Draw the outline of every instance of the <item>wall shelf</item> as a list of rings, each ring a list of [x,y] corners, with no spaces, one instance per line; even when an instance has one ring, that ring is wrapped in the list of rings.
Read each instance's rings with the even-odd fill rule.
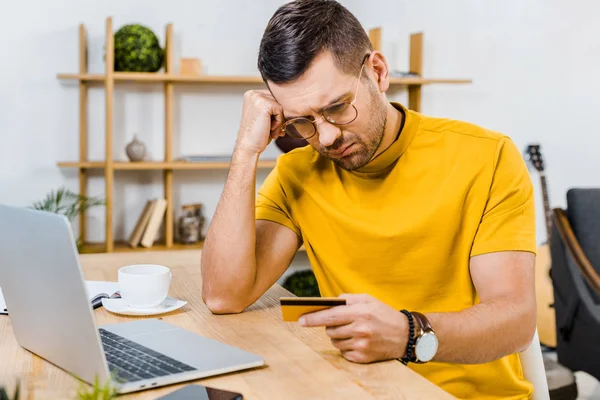
[[[129,244],[123,241],[115,241],[113,243],[112,252],[147,252],[156,251],[179,250],[193,250],[202,249],[203,242],[200,242],[192,244],[173,243],[171,246],[167,246],[165,242],[155,242],[152,247],[148,248],[142,247],[137,247],[133,248],[129,246]],[[103,253],[107,251],[106,243],[101,242],[99,243],[84,243],[80,248],[80,253],[84,254],[97,253]]]
[[[115,83],[163,83],[200,84],[263,84],[262,77],[244,76],[184,76],[172,74],[156,73],[134,73],[114,72],[113,77]],[[415,77],[391,77],[389,83],[393,85],[406,86],[436,84],[465,84],[473,82],[468,79],[435,79]],[[106,79],[106,75],[100,74],[74,74],[62,73],[57,75],[58,80],[74,80],[82,82],[103,84]]]
[[[105,72],[98,74],[88,74],[87,55],[88,50],[85,27],[81,23],[79,27],[79,73],[58,73],[57,78],[62,81],[76,81],[79,89],[79,160],[58,162],[59,168],[77,168],[79,173],[79,194],[86,196],[88,179],[91,171],[102,170],[105,182],[105,242],[93,244],[83,244],[82,252],[147,251],[155,251],[202,248],[202,244],[188,245],[176,243],[174,239],[174,214],[173,185],[174,171],[183,170],[227,170],[231,164],[227,161],[184,162],[174,160],[172,156],[174,108],[174,84],[237,85],[265,85],[260,76],[214,76],[205,75],[193,76],[176,74],[174,70],[173,37],[173,24],[166,24],[164,73],[134,73],[114,71],[114,42],[112,17],[107,17],[105,28]],[[164,161],[138,162],[114,161],[113,136],[114,115],[113,117],[114,86],[122,83],[161,84],[164,90]],[[163,221],[164,231],[162,242],[157,242],[150,248],[131,248],[123,241],[115,240],[113,230],[114,188],[115,173],[123,170],[138,171],[161,171],[163,176],[164,197],[167,205]],[[408,90],[408,108],[420,112],[422,86],[432,84],[467,84],[472,82],[468,79],[435,79],[422,77],[423,33],[417,33],[410,36],[410,60],[409,71],[416,75],[408,77],[391,77],[390,84],[396,86],[406,86]],[[88,161],[88,89],[96,85],[103,86],[105,94],[105,151],[104,160]],[[375,50],[381,50],[381,28],[376,28],[369,31],[369,37]],[[81,212],[79,221],[80,233],[80,242],[86,243],[86,214]],[[260,160],[258,166],[266,169],[276,166],[276,160]]]
[[[147,170],[220,170],[229,168],[231,162],[222,161],[208,162],[187,162],[183,161],[163,162],[158,161],[154,162],[138,162],[114,161],[111,166],[115,170],[138,170],[142,171]],[[108,165],[103,161],[87,161],[79,162],[76,161],[72,162],[59,162],[57,165],[62,168],[77,168],[90,170],[93,169],[105,169]],[[259,160],[258,164],[258,168],[273,168],[276,164],[276,160]]]
[[[141,247],[131,248],[125,241],[114,241],[113,252],[129,252],[133,251],[140,252],[158,251],[177,250],[193,250],[202,249],[204,242],[200,242],[192,244],[187,244],[175,243],[169,247],[164,242],[158,242],[149,248]],[[95,253],[101,253],[106,252],[106,243],[100,242],[102,243],[84,243],[80,249],[80,253],[84,254]],[[301,246],[297,252],[306,252],[305,247]]]

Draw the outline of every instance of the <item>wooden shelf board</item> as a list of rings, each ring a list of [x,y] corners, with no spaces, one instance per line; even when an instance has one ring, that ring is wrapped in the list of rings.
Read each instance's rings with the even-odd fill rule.
[[[134,248],[130,247],[128,243],[123,241],[118,241],[114,243],[113,252],[147,252],[160,251],[183,250],[188,250],[201,249],[203,245],[203,242],[188,244],[174,243],[173,247],[169,248],[163,243],[156,242],[152,247],[148,248],[140,246]],[[81,248],[80,253],[84,254],[95,253],[102,253],[106,251],[106,244],[102,242],[100,243],[85,243]]]
[[[407,77],[405,78],[390,78],[390,85],[405,85],[409,86],[414,85],[440,84],[468,84],[473,82],[469,79],[446,79],[424,78],[419,78]]]
[[[162,83],[167,82],[179,83],[218,84],[263,84],[262,78],[258,76],[213,76],[207,75],[193,76],[158,73],[138,73],[114,72],[114,82]],[[396,85],[410,85],[443,84],[465,84],[473,82],[469,79],[441,79],[427,78],[405,77],[392,77],[389,84]],[[77,80],[85,82],[97,82],[102,83],[105,79],[105,75],[101,74],[70,74],[64,73],[57,75],[58,79],[65,80]]]
[[[91,74],[83,73],[79,74],[75,73],[60,73],[62,74],[57,74],[57,78],[61,80],[77,80],[85,82],[104,82],[106,76],[102,74]]]
[[[231,163],[226,161],[210,162],[186,162],[182,161],[166,162],[136,162],[116,161],[112,163],[115,170],[211,170],[228,169]],[[105,169],[105,163],[102,161],[89,161],[85,162],[59,162],[57,166],[64,168],[101,169]],[[258,164],[258,168],[273,168],[276,164],[276,160],[259,160]]]
[[[105,163],[100,161],[86,161],[84,162],[60,162],[56,164],[60,167],[67,168],[72,168],[93,169],[102,169],[105,167]]]
[[[173,243],[173,247],[169,248],[163,243],[156,242],[150,249],[140,246],[134,248],[130,247],[128,243],[124,241],[116,241],[114,247],[114,252],[143,252],[162,251],[185,250],[203,249],[203,242],[192,244]],[[106,248],[106,244],[102,242],[100,243],[86,243],[81,247],[80,254],[100,253],[104,253]],[[297,251],[302,252],[306,251],[304,245]]]
[[[114,78],[115,82],[159,83],[170,82],[177,83],[222,84],[263,84],[263,79],[259,76],[219,76],[203,75],[199,76],[155,73],[140,73],[114,72]],[[102,74],[58,74],[58,79],[67,80],[78,80],[86,82],[104,82],[106,76]]]

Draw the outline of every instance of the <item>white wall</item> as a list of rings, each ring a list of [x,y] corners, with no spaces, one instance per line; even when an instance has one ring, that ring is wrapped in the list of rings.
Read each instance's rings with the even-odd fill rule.
[[[562,206],[567,187],[600,185],[596,172],[600,164],[593,151],[600,145],[599,133],[593,128],[600,122],[600,100],[596,98],[600,84],[594,73],[600,59],[600,26],[591,22],[600,10],[600,4],[593,1],[566,2],[557,0],[504,1],[382,0],[373,1],[351,0],[342,1],[361,21],[366,29],[383,26],[383,47],[392,68],[408,69],[408,34],[421,30],[425,33],[424,74],[431,77],[472,77],[473,85],[430,86],[423,90],[423,113],[466,120],[509,134],[522,149],[530,141],[540,141],[546,157],[552,206]],[[176,57],[201,57],[208,75],[255,75],[258,44],[267,21],[282,1],[271,0],[201,1],[51,1],[32,0],[8,3],[0,14],[0,42],[4,57],[0,65],[0,203],[25,206],[43,197],[48,191],[63,185],[78,191],[76,170],[58,169],[56,161],[78,159],[78,94],[77,85],[56,80],[57,72],[77,72],[78,58],[77,29],[81,21],[88,29],[90,72],[101,72],[105,16],[113,15],[115,29],[126,23],[139,22],[153,29],[164,43],[164,27],[167,22],[174,22]],[[176,88],[174,156],[184,153],[230,153],[235,140],[245,86],[181,86]],[[118,86],[115,95],[114,151],[116,159],[125,159],[124,147],[135,131],[148,146],[153,160],[163,157],[163,100],[161,86]],[[147,198],[162,195],[159,172],[119,172],[115,181],[114,225],[116,237],[127,238]],[[209,219],[217,202],[227,172],[175,172],[175,196],[178,204],[189,202],[204,202]],[[104,152],[104,99],[101,87],[89,91],[89,159],[102,159]],[[89,215],[90,240],[103,240],[104,212],[100,209]],[[100,175],[90,181],[90,194],[103,196],[104,184]],[[404,90],[391,92],[391,99],[406,100]],[[541,212],[539,225],[540,241],[545,237]],[[276,156],[279,152],[273,145],[265,156]],[[260,172],[259,185],[267,171]]]
[[[391,56],[390,65],[400,69],[408,67],[408,37],[411,32],[424,32],[424,76],[441,78],[463,77],[474,79],[471,85],[441,85],[425,87],[422,96],[422,112],[431,115],[466,120],[509,135],[522,150],[531,142],[540,142],[546,163],[551,207],[566,206],[565,194],[569,187],[600,187],[600,158],[595,154],[600,145],[600,97],[600,79],[597,72],[600,61],[600,25],[596,22],[600,11],[600,3],[592,0],[565,1],[555,0],[502,1],[498,0],[422,0],[418,1],[380,0],[366,8],[366,2],[354,1],[348,5],[366,27],[381,25],[383,29],[383,51]],[[538,174],[532,168],[532,178],[537,192],[538,220],[538,242],[546,239]]]
[[[0,21],[4,52],[8,55],[0,67],[2,102],[0,172],[1,201],[8,204],[27,205],[43,196],[46,192],[63,184],[78,191],[76,170],[60,169],[55,165],[58,160],[76,160],[78,156],[78,91],[75,83],[56,80],[57,72],[78,72],[78,23],[85,23],[88,33],[90,73],[103,73],[103,52],[106,16],[113,16],[115,30],[123,24],[139,22],[153,29],[164,44],[164,27],[167,22],[174,22],[176,60],[183,56],[202,58],[207,74],[222,75],[256,75],[256,54],[261,35],[269,15],[249,2],[177,1],[128,1],[85,2],[67,1],[11,2],[10,12],[3,12]],[[237,86],[176,86],[174,157],[185,153],[216,154],[230,153],[235,141],[243,94],[247,87]],[[147,144],[151,160],[161,160],[164,153],[164,105],[161,85],[117,85],[114,99],[114,153],[116,159],[126,160],[124,148],[135,132]],[[116,177],[114,219],[115,237],[128,237],[147,198],[162,195],[161,172],[119,172]],[[204,202],[209,216],[213,212],[226,175],[226,171],[214,172],[175,172],[175,197],[178,203]],[[104,90],[100,87],[89,90],[89,160],[104,159]],[[91,213],[89,223],[89,240],[101,242],[104,238],[104,213],[101,208]],[[104,195],[104,181],[99,174],[90,184],[90,195]],[[264,9],[274,10],[281,1],[262,1]],[[275,156],[280,153],[273,146],[265,156]],[[263,179],[267,172],[261,171],[259,178]]]

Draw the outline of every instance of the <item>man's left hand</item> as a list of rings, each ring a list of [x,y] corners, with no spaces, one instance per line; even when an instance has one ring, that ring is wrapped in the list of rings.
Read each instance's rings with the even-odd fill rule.
[[[363,294],[344,294],[339,297],[346,299],[346,305],[333,307],[328,309],[304,315],[299,321],[302,326],[309,327],[325,326],[327,335],[331,338],[332,345],[340,350],[343,357],[350,361],[358,363],[367,363],[404,357],[408,338],[408,320],[403,314],[369,295]]]

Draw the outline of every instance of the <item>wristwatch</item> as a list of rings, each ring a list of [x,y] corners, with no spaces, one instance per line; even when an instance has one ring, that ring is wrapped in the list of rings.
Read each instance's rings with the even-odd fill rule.
[[[418,363],[425,363],[433,359],[438,349],[438,340],[432,327],[428,319],[421,313],[412,311],[411,313],[418,324],[415,334],[414,358],[413,362]]]

